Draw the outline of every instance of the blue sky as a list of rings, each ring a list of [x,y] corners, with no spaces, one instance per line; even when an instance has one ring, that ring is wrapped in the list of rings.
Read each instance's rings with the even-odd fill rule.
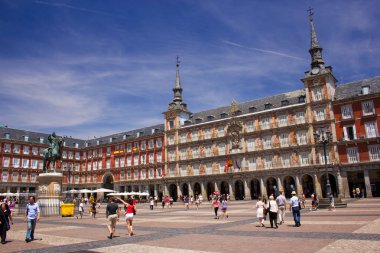
[[[301,78],[309,66],[310,27],[306,10],[310,6],[314,7],[316,28],[326,64],[333,66],[335,75],[341,83],[372,77],[380,74],[380,17],[378,13],[380,2],[375,0],[299,1],[266,1],[182,0],[98,1],[94,0],[58,1],[39,0],[31,1],[0,0],[0,123],[13,128],[47,132],[55,131],[59,134],[87,139],[156,124],[163,123],[163,112],[173,97],[172,90],[175,79],[175,59],[178,54],[181,59],[181,78],[184,91],[183,96],[191,112],[195,112],[229,104],[234,99],[241,102],[302,88]]]

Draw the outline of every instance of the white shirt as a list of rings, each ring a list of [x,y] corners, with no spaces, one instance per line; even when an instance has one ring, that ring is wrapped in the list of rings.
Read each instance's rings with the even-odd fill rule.
[[[299,198],[297,196],[293,196],[290,200],[291,204],[291,207],[299,207]]]
[[[84,209],[84,204],[81,202],[79,205],[79,211],[82,211],[83,213]]]

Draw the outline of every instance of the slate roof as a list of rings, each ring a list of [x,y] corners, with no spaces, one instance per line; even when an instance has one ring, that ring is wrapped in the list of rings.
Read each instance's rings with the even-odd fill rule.
[[[124,132],[102,137],[96,138],[89,140],[85,140],[68,137],[65,137],[66,147],[74,147],[77,142],[80,148],[84,148],[88,142],[91,147],[96,146],[98,140],[100,145],[107,143],[109,143],[110,138],[113,138],[112,142],[119,142],[124,140],[135,139],[137,138],[137,133],[140,133],[139,137],[147,136],[164,132],[164,124],[161,124],[152,126]],[[43,133],[39,133],[31,131],[15,129],[2,126],[0,128],[0,139],[5,139],[5,135],[9,133],[11,140],[17,140],[24,141],[24,136],[28,136],[29,138],[28,142],[33,143],[40,143],[40,137],[44,138],[44,144],[49,144],[47,139],[50,134]],[[152,129],[156,129],[153,134]],[[125,135],[126,139],[123,139]]]
[[[304,104],[304,102],[299,103],[299,99],[301,96],[305,96],[305,89],[300,89],[294,91],[280,94],[246,102],[240,103],[239,102],[238,106],[241,112],[240,114],[247,114],[247,113],[264,111],[268,109],[273,109],[283,107],[283,101],[287,100],[288,104],[286,105]],[[192,114],[190,121],[187,125],[210,121],[221,119],[223,118],[222,114],[225,113],[224,117],[229,117],[231,113],[230,110],[230,106],[226,106],[204,111],[195,113]],[[271,104],[270,108],[265,107],[266,104]],[[213,118],[209,120],[208,116],[213,116]],[[199,122],[199,119],[203,121]],[[255,110],[252,109],[255,108]]]
[[[365,86],[369,86],[369,94],[378,93],[380,93],[380,76],[376,76],[376,77],[361,80],[348,83],[339,85],[336,87],[335,96],[335,100],[341,100],[358,96],[363,95],[362,92],[362,87]]]

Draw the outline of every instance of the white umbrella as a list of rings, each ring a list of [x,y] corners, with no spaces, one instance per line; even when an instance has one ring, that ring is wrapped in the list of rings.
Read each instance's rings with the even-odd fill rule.
[[[105,193],[116,192],[113,190],[102,188],[98,188],[100,189],[97,189],[91,192],[94,193]]]
[[[79,193],[79,191],[77,190],[73,189],[71,190],[62,192],[65,193],[70,193],[74,194],[75,193]]]
[[[144,192],[139,195],[143,196],[149,196],[150,194],[146,192]]]
[[[92,193],[92,191],[87,189],[83,189],[79,190],[79,193]]]
[[[107,196],[123,196],[123,193],[108,193]]]

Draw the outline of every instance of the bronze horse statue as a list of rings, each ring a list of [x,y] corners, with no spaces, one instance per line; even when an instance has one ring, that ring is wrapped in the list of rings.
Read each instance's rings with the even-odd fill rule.
[[[57,137],[55,133],[53,132],[50,136],[49,134],[48,140],[50,143],[50,147],[46,149],[43,150],[44,163],[43,164],[43,172],[48,174],[48,170],[51,163],[52,163],[51,170],[52,168],[55,173],[56,171],[56,161],[60,161],[62,164],[62,160],[63,143],[64,141],[62,137]]]

